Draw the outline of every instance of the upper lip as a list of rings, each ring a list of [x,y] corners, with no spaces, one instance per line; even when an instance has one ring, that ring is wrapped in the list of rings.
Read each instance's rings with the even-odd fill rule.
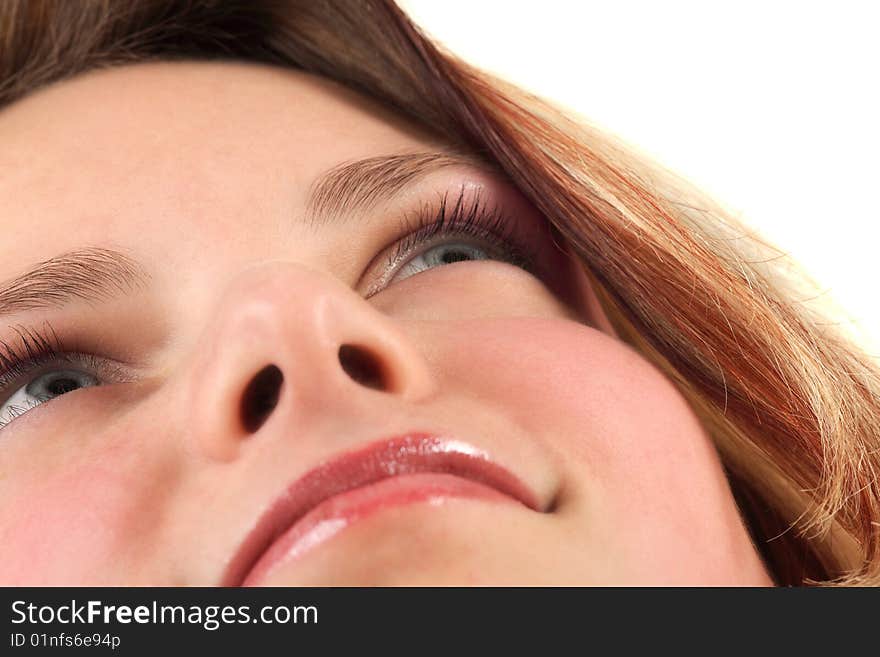
[[[226,567],[222,582],[224,586],[240,585],[257,561],[278,538],[308,512],[326,499],[347,491],[369,485],[383,479],[397,475],[421,473],[443,473],[455,475],[487,485],[537,511],[542,510],[538,496],[510,471],[492,461],[485,452],[467,443],[422,432],[414,432],[369,444],[357,450],[343,454],[310,470],[286,487],[262,514],[241,543]]]

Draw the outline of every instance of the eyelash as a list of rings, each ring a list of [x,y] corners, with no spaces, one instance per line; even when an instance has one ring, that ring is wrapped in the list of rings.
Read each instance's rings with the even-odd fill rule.
[[[45,322],[46,329],[42,331],[23,327],[12,328],[19,336],[21,347],[16,347],[0,339],[0,398],[6,397],[14,383],[48,363],[56,365],[66,364],[97,374],[113,370],[112,366],[100,358],[91,354],[67,351],[49,322]],[[0,418],[0,430],[16,418],[40,404],[30,404],[27,408],[9,406],[10,419]],[[3,399],[4,406],[8,399]]]
[[[489,205],[478,193],[467,201],[463,189],[450,207],[448,193],[443,195],[435,212],[426,205],[413,217],[405,215],[400,222],[397,233],[406,237],[398,238],[396,247],[386,260],[380,281],[369,289],[365,296],[369,297],[384,289],[388,278],[410,259],[416,249],[431,241],[456,237],[477,239],[502,256],[504,260],[533,274],[538,256],[534,249],[516,238],[513,221],[497,207]]]
[[[435,212],[426,205],[414,216],[404,216],[399,225],[397,245],[385,263],[382,286],[374,286],[366,295],[367,299],[388,285],[385,279],[409,261],[416,249],[434,240],[454,237],[475,239],[490,247],[506,261],[532,273],[537,257],[533,249],[514,238],[513,222],[496,207],[486,204],[479,194],[466,201],[463,189],[450,208],[448,194],[443,195]],[[16,347],[0,339],[0,398],[6,397],[13,385],[45,364],[68,365],[96,375],[103,381],[114,378],[127,380],[120,370],[105,359],[90,354],[67,350],[50,323],[45,321],[45,331],[23,327],[13,328],[20,338],[20,347]],[[9,419],[0,418],[0,429],[44,401],[25,408],[9,406]]]

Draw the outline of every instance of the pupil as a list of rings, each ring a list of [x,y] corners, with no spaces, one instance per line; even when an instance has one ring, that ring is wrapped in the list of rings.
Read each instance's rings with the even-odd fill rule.
[[[468,258],[467,254],[461,250],[456,251],[448,251],[443,255],[442,260],[444,264],[451,264],[458,261],[467,260]]]
[[[68,377],[67,379],[57,379],[48,385],[47,387],[51,395],[61,395],[76,389],[77,383]]]

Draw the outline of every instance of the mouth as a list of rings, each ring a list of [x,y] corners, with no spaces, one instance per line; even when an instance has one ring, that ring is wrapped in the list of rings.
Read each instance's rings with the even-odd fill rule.
[[[422,433],[415,433],[377,442],[329,461],[309,471],[286,488],[260,517],[230,560],[221,582],[222,586],[257,585],[278,565],[300,557],[349,525],[387,508],[421,502],[436,503],[448,498],[461,497],[520,504],[534,511],[542,511],[537,495],[512,473],[491,460],[486,453],[466,443]]]

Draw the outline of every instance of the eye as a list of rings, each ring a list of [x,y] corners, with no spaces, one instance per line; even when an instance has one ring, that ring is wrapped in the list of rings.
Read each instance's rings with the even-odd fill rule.
[[[0,339],[0,429],[24,413],[57,397],[80,389],[98,386],[110,381],[123,381],[130,380],[119,366],[112,364],[109,360],[86,353],[67,352],[52,328],[47,322],[45,332],[20,327],[15,329],[20,338],[20,347],[10,345]]]
[[[538,257],[534,247],[517,239],[514,220],[499,209],[484,202],[479,193],[466,200],[463,190],[453,204],[449,204],[447,196],[443,196],[436,211],[425,207],[415,216],[415,221],[408,217],[402,221],[399,233],[403,235],[387,258],[378,281],[371,286],[366,296],[372,296],[390,285],[430,269],[463,261],[495,260],[511,264],[534,274]]]
[[[10,422],[16,417],[41,404],[54,398],[80,388],[85,388],[100,385],[99,378],[91,374],[70,369],[58,368],[35,377],[28,383],[17,389],[0,407],[0,426],[4,426]]]
[[[508,260],[504,255],[490,255],[492,249],[478,248],[461,240],[431,247],[413,257],[397,270],[391,282],[397,282],[426,270],[439,266],[465,261],[473,261],[495,259]]]

